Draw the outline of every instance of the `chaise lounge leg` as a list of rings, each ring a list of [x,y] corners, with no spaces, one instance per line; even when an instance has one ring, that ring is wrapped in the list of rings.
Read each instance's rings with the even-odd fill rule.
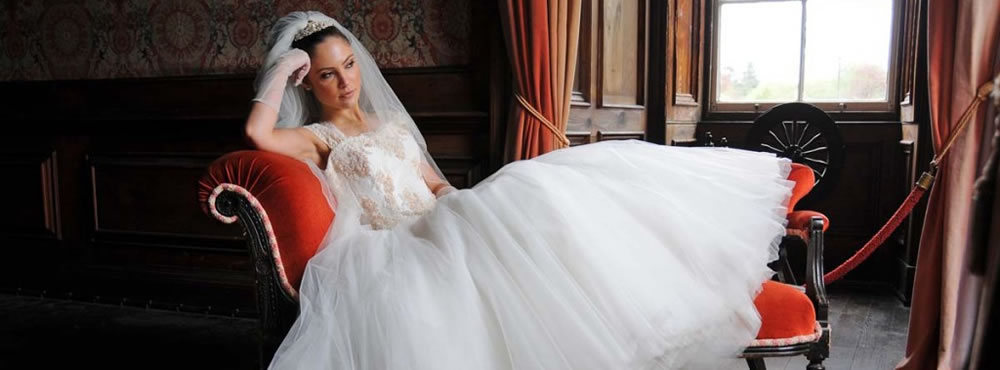
[[[810,363],[807,367],[806,369],[809,370],[824,370],[826,369],[824,365],[822,363],[823,359],[810,359]]]
[[[748,364],[749,370],[766,370],[766,366],[765,362],[763,358],[747,358],[746,360]]]

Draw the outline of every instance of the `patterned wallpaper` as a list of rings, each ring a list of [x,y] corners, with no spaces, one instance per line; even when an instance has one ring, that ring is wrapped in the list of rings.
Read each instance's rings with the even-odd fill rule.
[[[332,16],[357,35],[383,68],[459,65],[468,63],[470,16],[469,1],[464,0],[148,0],[0,0],[0,80],[48,80],[207,75],[255,72],[266,46],[267,33],[278,16],[297,10],[317,10]]]

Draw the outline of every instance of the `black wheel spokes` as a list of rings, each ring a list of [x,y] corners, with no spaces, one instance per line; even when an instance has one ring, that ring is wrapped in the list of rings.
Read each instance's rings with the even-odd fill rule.
[[[803,157],[803,160],[819,164],[824,166],[828,166],[830,164],[826,161],[812,158],[807,157]]]
[[[801,146],[805,148],[806,147],[807,147],[812,143],[818,138],[821,137],[822,133],[821,132],[817,132],[809,141],[802,145]]]
[[[826,174],[830,163],[830,148],[821,132],[807,121],[792,120],[794,121],[782,121],[778,123],[781,127],[781,133],[777,132],[778,127],[773,127],[766,131],[773,141],[759,143],[761,147],[776,154],[789,158],[795,162],[809,166],[815,175],[817,185]]]
[[[783,151],[788,148],[788,147],[789,146],[780,140],[775,132],[771,130],[768,131],[768,132],[775,141],[780,145],[782,149],[781,151]]]
[[[765,143],[761,143],[761,146],[772,150],[773,151],[778,154],[784,153],[785,151],[784,149],[780,149]]]
[[[804,145],[802,145],[802,141],[805,136],[807,131],[808,131],[810,126],[808,122],[805,122],[805,125],[800,134],[795,144],[801,146],[799,147],[804,147]]]
[[[815,184],[818,184],[826,174],[830,163],[829,146],[825,139],[816,140],[822,133],[817,133],[807,144],[802,146],[799,153],[802,163],[810,167],[813,171],[815,175]],[[815,144],[814,148],[809,147]]]
[[[804,151],[800,154],[804,155],[813,153],[821,151],[824,151],[828,149],[828,147],[824,146]]]
[[[792,127],[792,129],[793,133],[795,128],[796,122],[794,121],[789,122],[783,121],[782,121],[781,125],[784,132],[784,135],[786,139],[789,144],[789,147],[793,145],[791,137],[793,136],[789,134],[788,124],[787,126],[786,123],[790,123]]]

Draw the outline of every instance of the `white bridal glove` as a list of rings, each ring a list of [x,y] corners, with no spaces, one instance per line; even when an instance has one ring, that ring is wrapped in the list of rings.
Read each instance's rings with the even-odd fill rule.
[[[265,73],[261,81],[260,88],[253,100],[264,104],[275,110],[275,112],[279,111],[284,90],[290,78],[294,80],[294,86],[299,86],[307,74],[310,68],[310,59],[308,54],[304,51],[300,49],[291,49],[280,56]]]

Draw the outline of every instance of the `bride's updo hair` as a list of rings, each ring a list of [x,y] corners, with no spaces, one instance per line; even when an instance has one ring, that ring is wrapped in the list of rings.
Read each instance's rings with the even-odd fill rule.
[[[321,43],[329,37],[337,37],[345,41],[350,45],[350,40],[334,26],[330,26],[318,31],[317,31],[299,40],[295,41],[291,44],[292,48],[300,49],[312,56],[316,46]]]

